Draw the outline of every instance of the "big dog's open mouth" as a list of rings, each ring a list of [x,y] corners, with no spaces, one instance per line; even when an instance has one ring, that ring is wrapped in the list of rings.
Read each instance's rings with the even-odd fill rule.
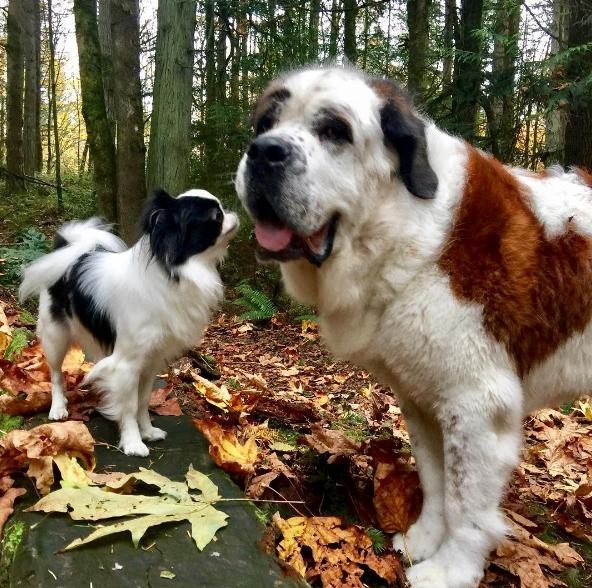
[[[335,215],[317,231],[307,236],[298,235],[291,229],[279,221],[257,220],[255,226],[255,235],[260,248],[257,253],[259,260],[265,260],[273,259],[280,261],[287,261],[304,257],[318,267],[328,258],[332,251],[339,215]]]

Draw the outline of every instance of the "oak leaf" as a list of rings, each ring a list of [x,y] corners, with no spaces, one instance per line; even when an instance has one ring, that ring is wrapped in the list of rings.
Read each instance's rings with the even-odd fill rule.
[[[181,416],[183,413],[176,397],[174,393],[172,384],[168,384],[166,387],[152,390],[149,407],[153,413],[163,416]]]

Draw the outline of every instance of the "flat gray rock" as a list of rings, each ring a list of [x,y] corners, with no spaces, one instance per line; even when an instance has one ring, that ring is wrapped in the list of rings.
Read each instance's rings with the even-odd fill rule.
[[[265,527],[256,518],[254,505],[249,502],[225,502],[215,506],[229,515],[227,526],[218,531],[216,540],[199,553],[189,535],[189,524],[185,522],[150,529],[137,550],[133,547],[129,533],[120,533],[67,553],[58,552],[74,538],[86,536],[93,528],[88,523],[72,521],[68,515],[21,512],[38,498],[29,491],[28,500],[22,501],[15,516],[27,524],[28,530],[18,549],[10,574],[10,587],[94,588],[151,587],[248,588],[288,588],[307,586],[302,580],[285,576],[274,558],[264,553],[258,545]],[[97,441],[105,441],[108,445],[96,445],[97,471],[136,472],[140,466],[152,469],[175,480],[182,481],[189,465],[209,475],[224,498],[243,497],[243,493],[210,459],[207,442],[186,417],[154,417],[155,425],[168,431],[167,440],[150,444],[151,452],[148,458],[128,457],[113,448],[117,441],[117,432],[114,424],[98,417],[90,421],[89,428]],[[176,575],[173,579],[161,578],[162,571]]]

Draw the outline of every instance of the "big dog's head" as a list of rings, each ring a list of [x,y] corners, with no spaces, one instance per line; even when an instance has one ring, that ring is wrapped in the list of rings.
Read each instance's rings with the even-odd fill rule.
[[[336,234],[342,224],[355,225],[357,221],[368,217],[376,203],[373,199],[377,193],[390,193],[398,197],[430,199],[435,197],[438,181],[428,162],[424,123],[414,111],[404,91],[394,82],[369,78],[357,70],[331,67],[305,70],[287,74],[273,81],[262,95],[253,114],[254,137],[239,165],[236,182],[237,193],[246,209],[255,221],[255,233],[261,249],[260,257],[286,261],[302,257],[319,266],[331,255]]]

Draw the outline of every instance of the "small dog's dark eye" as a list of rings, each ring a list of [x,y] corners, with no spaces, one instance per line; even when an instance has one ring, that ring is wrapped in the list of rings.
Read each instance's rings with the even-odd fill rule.
[[[220,223],[222,223],[223,219],[223,212],[219,209],[218,209],[215,216],[215,220]]]

